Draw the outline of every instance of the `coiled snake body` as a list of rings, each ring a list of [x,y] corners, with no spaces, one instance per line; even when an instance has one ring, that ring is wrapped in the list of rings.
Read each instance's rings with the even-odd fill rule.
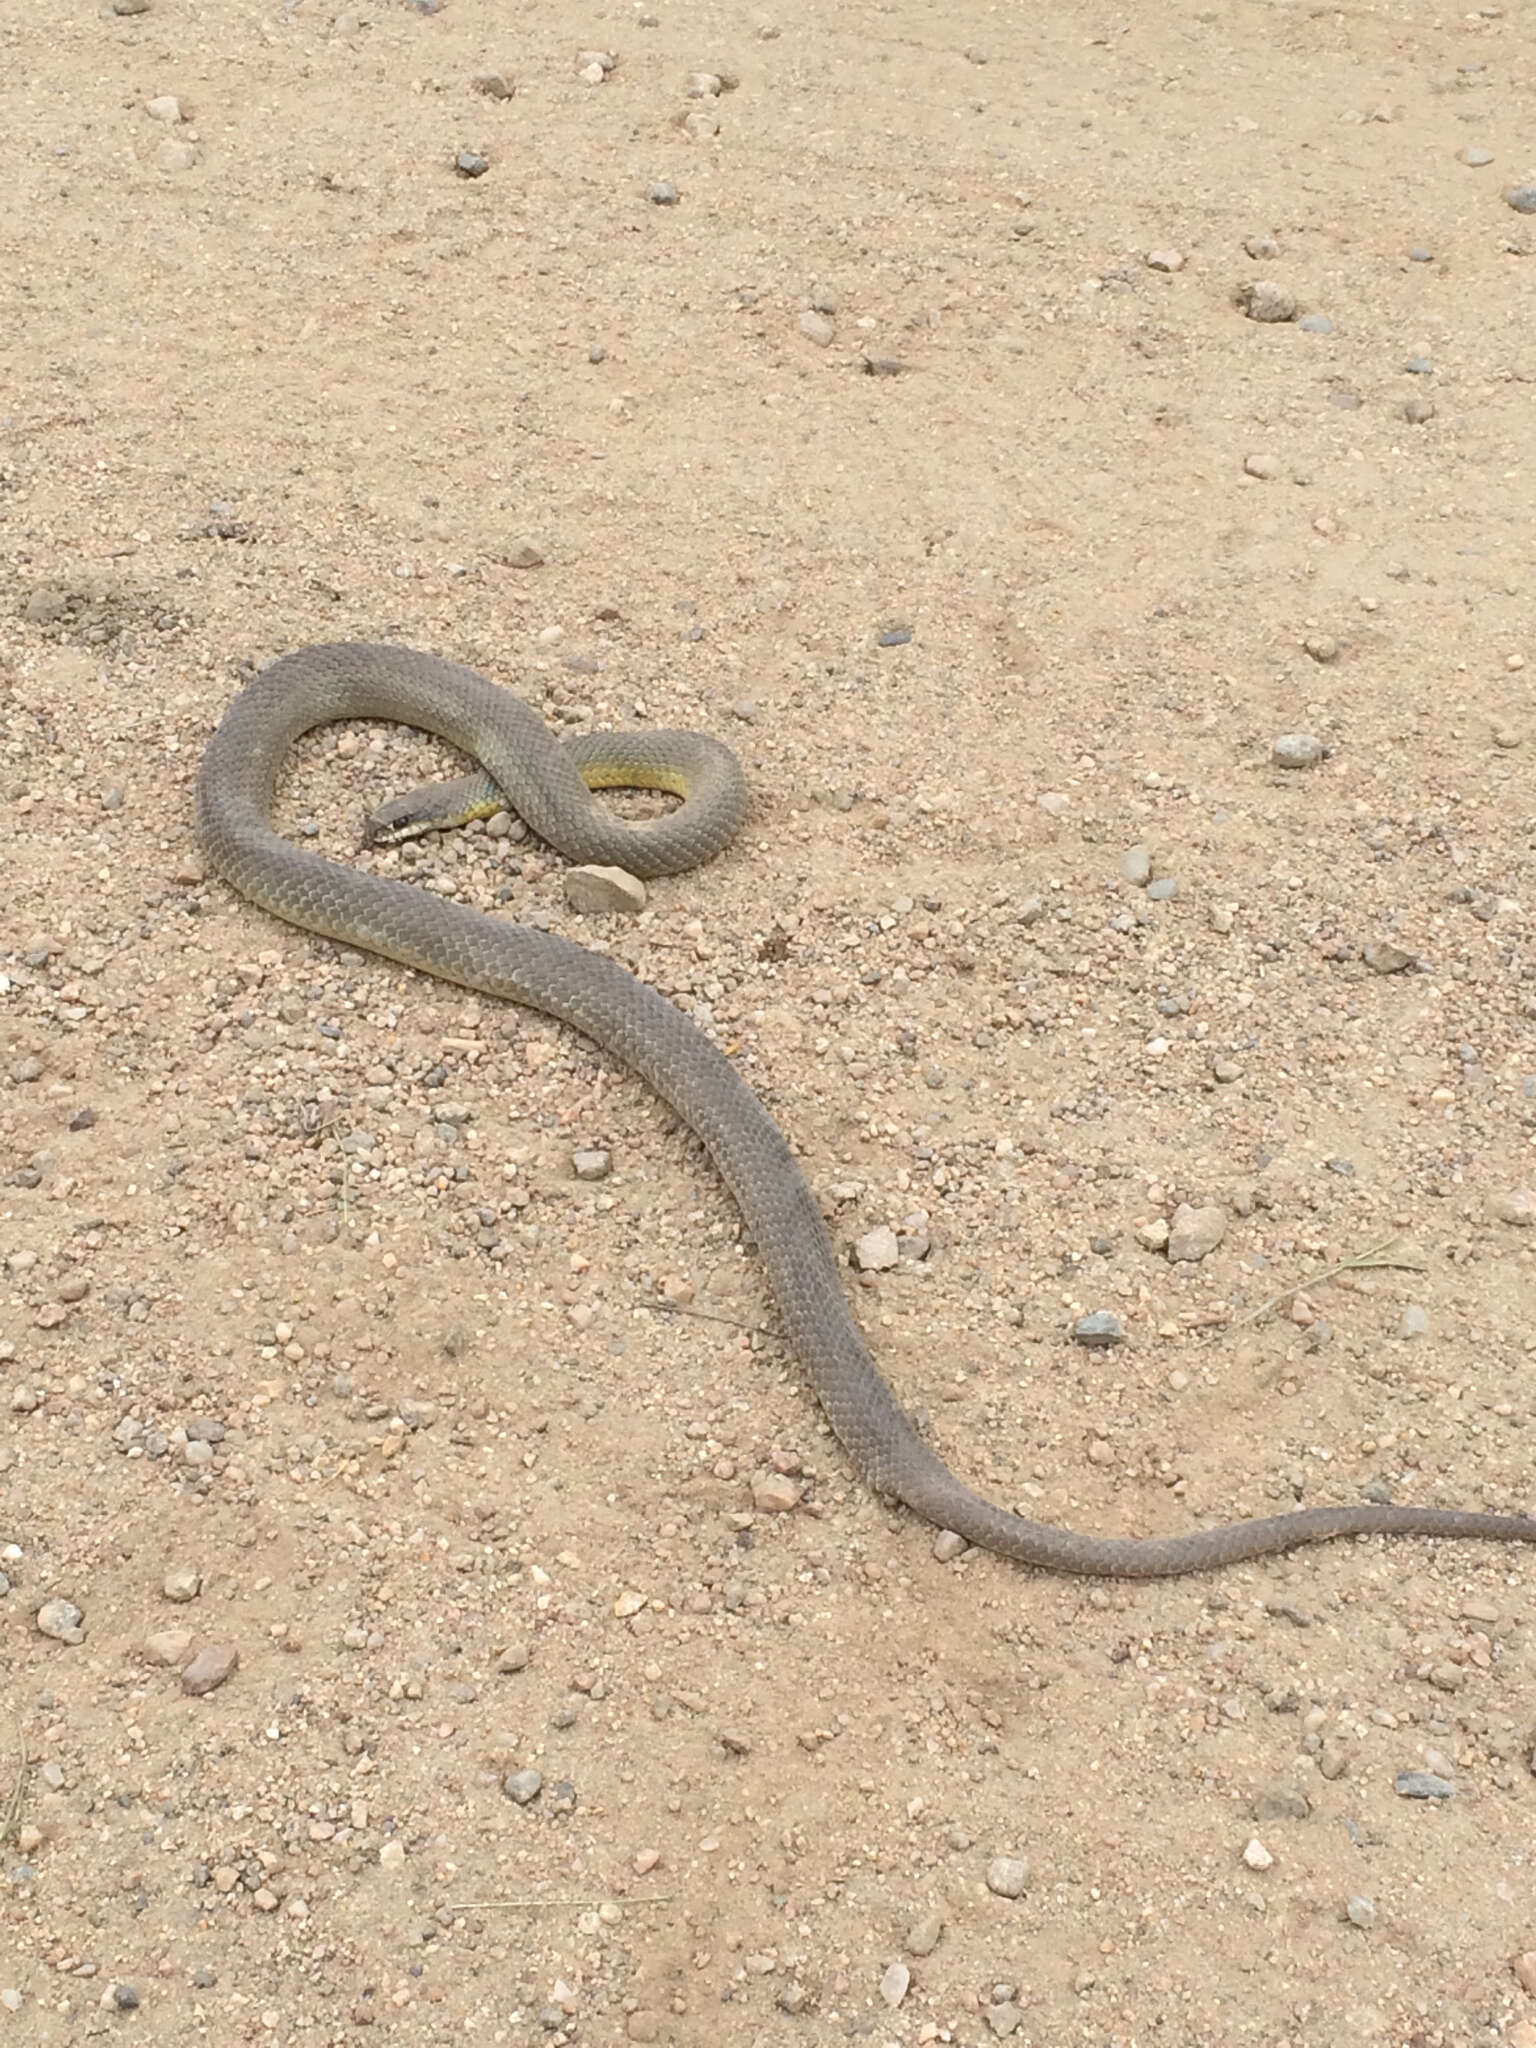
[[[269,820],[275,785],[288,746],[310,727],[344,718],[388,718],[441,736],[480,762],[533,830],[574,859],[615,863],[643,876],[682,871],[714,855],[734,834],[745,812],[745,787],[734,755],[696,734],[601,735],[556,742],[531,708],[467,668],[392,644],[309,646],[274,663],[238,694],[206,748],[197,789],[198,833],[213,867],[243,895],[281,919],[473,989],[531,1007],[569,1024],[635,1071],[699,1136],[733,1195],[764,1265],[785,1333],[842,1444],[870,1486],[968,1541],[1028,1564],[1060,1572],[1143,1577],[1179,1575],[1343,1534],[1377,1532],[1536,1541],[1536,1517],[1347,1503],[1148,1540],[1094,1537],[1035,1522],[996,1507],[967,1488],[918,1434],[872,1361],[849,1307],[817,1203],[776,1124],[724,1055],[672,1004],[611,960],[539,930],[494,919],[400,882],[346,868],[279,838]],[[587,790],[629,780],[685,792],[683,808],[651,826],[626,826],[593,803]]]

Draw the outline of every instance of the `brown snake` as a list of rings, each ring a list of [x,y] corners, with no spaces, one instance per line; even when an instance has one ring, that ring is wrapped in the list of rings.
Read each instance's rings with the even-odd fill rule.
[[[197,795],[198,832],[213,866],[236,889],[270,913],[313,932],[556,1017],[636,1072],[699,1137],[733,1195],[764,1266],[786,1335],[843,1446],[870,1487],[977,1545],[1052,1572],[1143,1577],[1179,1575],[1346,1534],[1389,1533],[1536,1541],[1536,1518],[1421,1507],[1341,1504],[1150,1539],[1095,1537],[1023,1518],[989,1503],[960,1481],[911,1424],[870,1356],[849,1306],[817,1202],[776,1124],[725,1056],[672,1004],[611,960],[535,928],[502,922],[400,882],[346,868],[279,838],[269,820],[279,769],[292,742],[312,726],[347,718],[386,718],[439,735],[481,762],[530,827],[574,859],[615,863],[645,877],[680,871],[710,857],[731,839],[745,812],[745,783],[729,751],[695,734],[598,735],[558,743],[528,706],[470,670],[412,649],[361,645],[312,646],[278,660],[238,694],[205,750]],[[654,825],[629,826],[605,814],[587,791],[629,779],[684,792],[684,807]]]

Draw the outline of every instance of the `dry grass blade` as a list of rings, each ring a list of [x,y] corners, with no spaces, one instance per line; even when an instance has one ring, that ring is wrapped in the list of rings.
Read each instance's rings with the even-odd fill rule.
[[[1245,1324],[1257,1323],[1270,1313],[1308,1289],[1326,1283],[1348,1271],[1387,1268],[1424,1271],[1427,1262],[1416,1256],[1393,1254],[1401,1240],[1394,1237],[1310,1276],[1269,1298],[1244,1319]]]
[[[25,1797],[28,1763],[25,1733],[18,1716],[15,1722],[17,1741],[15,1782],[8,1798],[4,1812],[0,1816],[0,1849],[10,1840],[13,1833],[19,1833],[19,1825]]]

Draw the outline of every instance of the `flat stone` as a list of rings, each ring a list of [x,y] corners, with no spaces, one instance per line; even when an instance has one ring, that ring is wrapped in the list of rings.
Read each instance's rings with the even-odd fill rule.
[[[194,1638],[190,1630],[173,1628],[154,1632],[146,1637],[143,1646],[144,1655],[153,1663],[168,1668],[179,1668],[191,1660]]]
[[[1073,1341],[1086,1348],[1110,1348],[1125,1341],[1126,1332],[1119,1318],[1107,1311],[1097,1311],[1078,1320],[1072,1331]]]
[[[186,1695],[201,1696],[223,1685],[239,1666],[239,1648],[232,1644],[205,1646],[182,1671],[182,1690]]]
[[[527,1806],[536,1799],[542,1788],[543,1782],[541,1773],[535,1769],[529,1768],[507,1775],[503,1781],[502,1790],[507,1798],[521,1806]]]
[[[162,1583],[163,1597],[174,1603],[186,1603],[195,1599],[201,1590],[202,1580],[200,1572],[189,1566],[179,1566],[167,1572]]]
[[[1536,1225],[1536,1192],[1525,1188],[1496,1192],[1490,1199],[1489,1210],[1494,1220],[1517,1228],[1530,1228]]]
[[[1415,965],[1415,956],[1390,943],[1381,941],[1370,941],[1362,947],[1361,958],[1366,967],[1374,973],[1385,975],[1402,972]]]
[[[881,1998],[887,2006],[894,2010],[901,2005],[910,1986],[911,1972],[906,1964],[898,1960],[891,1963],[883,1974],[879,1987]]]
[[[1224,1238],[1228,1220],[1225,1210],[1217,1205],[1193,1206],[1181,1203],[1170,1222],[1167,1255],[1170,1262],[1196,1262],[1207,1256]]]
[[[1455,1796],[1455,1785],[1436,1774],[1420,1769],[1398,1773],[1393,1783],[1399,1796],[1416,1800],[1449,1799]]]
[[[606,1149],[576,1149],[571,1155],[573,1172],[578,1180],[593,1182],[606,1179],[611,1171],[611,1155]]]
[[[618,866],[584,865],[567,869],[564,878],[564,896],[569,907],[581,914],[637,913],[645,908],[647,895],[644,883]]]
[[[835,337],[835,328],[831,319],[815,309],[807,309],[799,314],[796,324],[799,333],[820,347],[828,347]]]

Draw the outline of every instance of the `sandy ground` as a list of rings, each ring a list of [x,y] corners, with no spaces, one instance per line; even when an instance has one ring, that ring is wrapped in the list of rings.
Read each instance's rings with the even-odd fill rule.
[[[1524,9],[1242,7],[923,7],[496,7],[156,0],[136,14],[69,1],[8,14],[1,485],[0,1560],[0,2041],[67,2044],[137,2030],[172,2043],[1130,2044],[1536,2042],[1536,1558],[1492,1545],[1352,1542],[1167,1585],[1069,1583],[934,1548],[934,1531],[872,1500],[825,1431],[708,1164],[638,1083],[553,1026],[281,929],[205,874],[191,835],[192,778],[209,729],[253,665],[310,640],[395,637],[484,667],[564,724],[701,724],[739,747],[754,791],[748,830],[710,869],[658,886],[639,921],[574,917],[546,849],[479,830],[381,859],[453,896],[614,948],[728,1046],[798,1144],[841,1248],[887,1223],[905,1234],[900,1264],[849,1282],[882,1367],[967,1478],[1036,1516],[1136,1534],[1345,1498],[1536,1508],[1536,988],[1531,605],[1536,225],[1504,196],[1532,173],[1534,78]],[[285,826],[354,859],[359,813],[445,758],[414,735],[327,732],[298,749]],[[1169,1263],[1160,1231],[1181,1202],[1222,1209],[1226,1235],[1199,1263]],[[1261,280],[1312,322],[1246,318],[1236,295]],[[1100,1309],[1128,1332],[1108,1354],[1069,1336]],[[1283,733],[1322,744],[1311,768],[1272,764]],[[1384,1244],[1395,1261],[1287,1289]],[[578,1147],[610,1150],[607,1181],[573,1176]],[[1404,1797],[1403,1772],[1437,1775],[1452,1797]]]

